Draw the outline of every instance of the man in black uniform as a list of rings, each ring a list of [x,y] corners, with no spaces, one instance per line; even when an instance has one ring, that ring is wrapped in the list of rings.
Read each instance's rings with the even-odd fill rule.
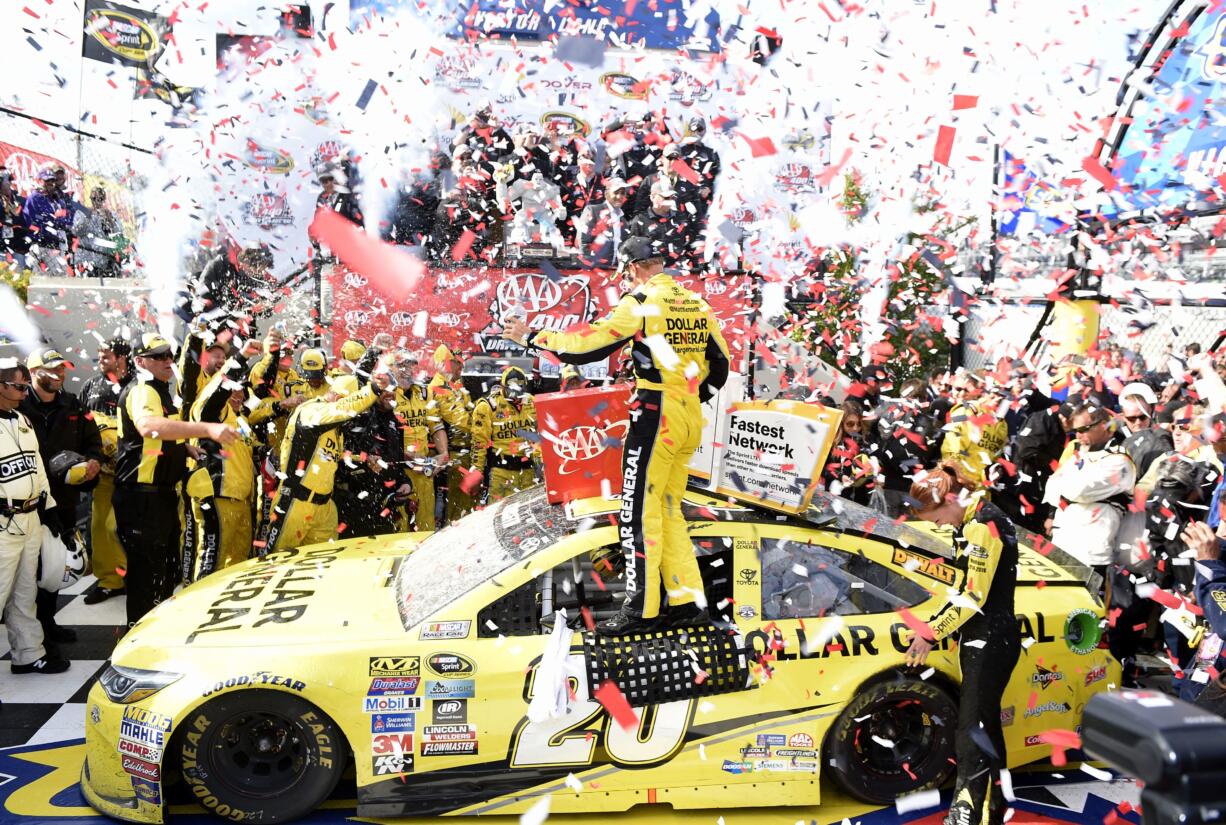
[[[340,520],[346,527],[341,539],[388,534],[399,531],[397,515],[412,492],[404,461],[403,428],[396,413],[394,396],[390,393],[380,396],[373,406],[344,426],[346,457],[340,464],[335,491]]]
[[[240,437],[234,428],[221,423],[184,422],[168,386],[173,373],[173,351],[170,342],[155,333],[147,333],[132,345],[139,377],[122,391],[119,402],[119,435],[114,502],[119,538],[127,557],[127,616],[130,627],[173,592],[181,534],[178,488],[186,473],[187,438],[209,438],[225,447]]]
[[[27,367],[31,373],[31,393],[27,393],[19,408],[34,427],[55,507],[43,513],[44,520],[54,520],[58,525],[58,532],[66,543],[74,541],[78,495],[83,486],[94,482],[101,470],[104,458],[99,430],[76,396],[63,389],[68,363],[58,351],[40,348],[27,357]],[[75,641],[75,632],[55,624],[56,593],[39,589],[37,597],[37,616],[44,629],[45,644]],[[71,484],[67,475],[53,470],[53,459],[62,452],[75,453],[86,463],[85,470],[72,474],[78,477]]]

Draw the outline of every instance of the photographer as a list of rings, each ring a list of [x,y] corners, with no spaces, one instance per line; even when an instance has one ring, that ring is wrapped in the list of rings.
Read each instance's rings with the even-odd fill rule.
[[[1220,522],[1216,533],[1204,522],[1192,522],[1182,534],[1184,542],[1195,554],[1195,590],[1197,601],[1203,612],[1206,629],[1198,648],[1191,675],[1181,686],[1180,697],[1212,711],[1226,717],[1226,663],[1222,654],[1222,640],[1226,635],[1226,563],[1221,559],[1226,546],[1226,527]]]

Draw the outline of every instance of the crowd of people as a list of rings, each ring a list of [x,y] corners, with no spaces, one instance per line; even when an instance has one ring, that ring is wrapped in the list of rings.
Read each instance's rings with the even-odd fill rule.
[[[707,122],[700,116],[688,118],[683,136],[673,138],[663,118],[653,114],[611,121],[587,138],[552,120],[540,128],[523,123],[510,132],[500,125],[491,105],[480,106],[456,135],[449,148],[436,154],[431,165],[402,193],[383,235],[395,243],[422,247],[435,260],[447,260],[462,239],[477,256],[529,249],[537,256],[572,254],[590,264],[609,267],[624,238],[645,237],[663,243],[671,266],[693,266],[702,259],[702,241],[720,170],[719,154],[706,143]]]
[[[833,492],[899,519],[916,508],[914,484],[936,472],[953,473],[960,488],[985,495],[1042,553],[1056,547],[1099,575],[1110,619],[1106,634],[1110,649],[1125,665],[1125,682],[1133,685],[1141,674],[1138,655],[1146,652],[1167,661],[1181,690],[1194,695],[1204,686],[1204,675],[1194,679],[1196,643],[1206,631],[1198,616],[1196,593],[1198,523],[1226,538],[1222,517],[1226,447],[1226,349],[1204,354],[1196,343],[1169,357],[1161,369],[1148,370],[1139,355],[1111,343],[1089,357],[1070,356],[1040,375],[1024,360],[1006,360],[990,371],[958,371],[892,386],[874,369],[842,405],[842,424],[823,474],[823,483]],[[1171,612],[1152,596],[1154,586],[1172,596],[1182,607]],[[1201,670],[1215,666],[1216,653]]]
[[[108,205],[106,188],[98,184],[89,190],[89,206],[79,203],[67,189],[67,172],[63,167],[46,166],[39,173],[39,186],[28,192],[19,192],[12,173],[0,167],[0,260],[11,261],[19,268],[28,268],[52,276],[118,277],[130,256],[130,241],[112,208]]]

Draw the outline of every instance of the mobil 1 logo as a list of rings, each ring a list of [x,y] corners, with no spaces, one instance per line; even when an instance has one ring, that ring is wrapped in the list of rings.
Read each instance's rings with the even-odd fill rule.
[[[433,700],[432,705],[432,724],[453,724],[458,723],[462,724],[467,722],[467,699],[447,699],[445,700]]]

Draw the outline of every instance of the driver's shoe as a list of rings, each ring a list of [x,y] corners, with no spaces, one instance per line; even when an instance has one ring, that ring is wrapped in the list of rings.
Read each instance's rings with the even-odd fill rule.
[[[597,635],[606,636],[618,636],[649,632],[657,628],[658,620],[657,616],[647,620],[624,604],[614,615],[596,625],[595,631]]]

